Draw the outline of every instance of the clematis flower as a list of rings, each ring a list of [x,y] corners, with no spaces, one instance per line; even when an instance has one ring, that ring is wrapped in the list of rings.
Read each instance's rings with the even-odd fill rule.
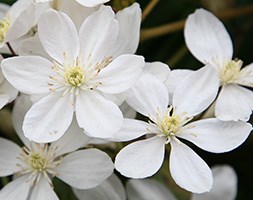
[[[46,3],[42,4],[36,4],[31,0],[19,0],[12,5],[0,22],[0,48],[2,48],[3,47],[5,43],[13,41],[19,38],[24,35],[34,26],[35,26],[42,12],[43,12],[50,6]]]
[[[5,79],[3,75],[1,69],[0,71],[0,109],[8,103],[12,102],[17,96],[18,95],[18,91]],[[1,54],[0,57],[0,63],[3,59],[2,55]]]
[[[116,104],[103,96],[108,95],[112,95],[124,92],[130,88],[134,84],[141,73],[144,65],[144,58],[141,56],[125,54],[118,56],[115,52],[117,37],[119,33],[119,25],[114,13],[110,7],[102,6],[99,10],[88,17],[83,23],[78,35],[74,25],[68,16],[63,13],[51,10],[42,15],[38,24],[38,33],[42,44],[45,50],[51,58],[51,61],[39,56],[22,56],[5,59],[2,63],[3,73],[13,86],[24,93],[32,95],[40,95],[43,97],[34,104],[25,116],[23,127],[24,133],[28,138],[36,142],[51,142],[60,138],[68,128],[73,118],[74,112],[79,126],[85,130],[89,136],[101,138],[109,138],[121,127],[123,119],[122,113]]]
[[[6,185],[0,192],[0,199],[5,199],[12,200],[19,199],[23,200],[28,199],[29,200],[59,199],[53,190],[52,178],[56,176],[74,188],[83,189],[89,189],[97,186],[108,178],[113,173],[113,164],[109,156],[100,150],[94,149],[76,150],[86,145],[89,141],[86,136],[75,130],[76,125],[72,123],[71,127],[61,139],[56,142],[49,144],[40,144],[28,141],[24,136],[21,128],[25,112],[30,105],[28,101],[27,97],[21,96],[16,101],[13,112],[13,122],[15,130],[25,146],[21,148],[16,144],[6,139],[0,138],[0,160],[1,164],[0,169],[0,176],[6,176],[14,174],[14,180]]]
[[[200,61],[205,64],[211,64],[216,69],[220,82],[221,90],[216,101],[215,110],[215,116],[222,120],[235,120],[248,121],[253,109],[253,94],[251,90],[245,88],[244,86],[249,87],[253,87],[253,63],[241,69],[243,62],[238,59],[232,59],[233,53],[233,45],[229,35],[221,21],[211,13],[203,9],[198,9],[187,18],[184,33],[187,46],[193,55]]]
[[[183,143],[180,139],[185,139],[203,149],[210,152],[219,153],[230,151],[244,142],[250,133],[252,128],[250,124],[245,122],[221,121],[215,118],[206,119],[190,122],[193,118],[201,113],[212,103],[216,96],[219,82],[214,67],[207,66],[187,76],[176,89],[171,103],[169,103],[169,98],[168,91],[164,84],[151,75],[148,75],[137,82],[135,87],[131,89],[126,100],[130,106],[140,113],[149,118],[149,123],[141,121],[126,119],[121,130],[115,133],[114,138],[118,141],[128,141],[139,137],[148,133],[148,139],[138,141],[124,147],[117,155],[115,159],[115,167],[123,176],[134,178],[145,178],[151,176],[157,172],[163,163],[166,144],[170,144],[171,149],[170,154],[170,171],[172,177],[178,185],[187,190],[196,193],[202,193],[210,190],[212,186],[212,178],[211,171],[207,164],[189,147]],[[207,78],[209,81],[208,85],[206,82]]]

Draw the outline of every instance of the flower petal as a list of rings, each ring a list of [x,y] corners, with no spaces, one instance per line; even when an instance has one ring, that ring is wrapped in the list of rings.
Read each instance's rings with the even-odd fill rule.
[[[16,100],[13,108],[12,117],[12,122],[14,129],[16,132],[19,138],[20,138],[24,145],[30,149],[30,141],[26,138],[22,129],[24,118],[29,109],[31,108],[32,104],[32,103],[29,96],[27,95],[21,94],[23,95],[18,96]]]
[[[221,153],[229,151],[235,149],[245,141],[249,135],[252,129],[252,127],[249,123],[241,122],[227,121],[227,122],[219,120],[215,118],[211,118],[209,119],[205,119],[193,122],[185,126],[178,136],[178,137],[183,138],[190,141],[199,147],[207,151],[217,153]]]
[[[71,94],[69,93],[64,96],[60,93],[51,93],[34,104],[28,112],[25,117],[23,126],[23,130],[26,137],[36,142],[41,143],[46,143],[54,141],[59,139],[69,127],[71,123],[73,116],[74,109],[72,103],[71,98]]]
[[[163,114],[167,109],[169,102],[168,92],[165,86],[162,82],[152,75],[148,74],[143,74],[134,86],[134,87],[127,91],[127,97],[126,102],[138,112],[153,119],[156,119],[158,110]]]
[[[75,26],[69,17],[65,14],[51,9],[45,12],[41,16],[38,23],[38,32],[42,45],[47,53],[55,60],[62,64],[73,64],[79,53],[79,44],[78,35]]]
[[[82,59],[85,61],[90,61],[94,65],[101,63],[104,59],[112,57],[112,52],[115,47],[115,43],[118,36],[119,30],[119,25],[115,18],[114,19],[115,15],[111,8],[107,6],[101,6],[99,10],[95,12],[88,17],[86,19],[80,28],[79,34],[81,49],[81,53],[83,54]]]
[[[204,64],[211,64],[215,66],[224,64],[224,62],[228,62],[232,57],[233,51],[233,47],[231,39],[226,29],[220,20],[210,12],[206,10],[202,9],[197,9],[194,14],[189,15],[186,21],[184,32],[186,43],[189,49],[194,56]]]
[[[232,120],[235,121],[248,121],[253,109],[253,92],[248,89],[242,87],[234,84],[228,84],[230,85],[223,86],[217,99],[215,109],[215,116],[220,119],[226,121]]]
[[[107,66],[103,69],[100,72],[96,80],[95,79],[96,83],[97,81],[101,83],[97,88],[99,90],[106,93],[113,94],[124,92],[134,85],[139,77],[140,77],[142,71],[145,64],[144,59],[142,56],[130,55],[123,55],[118,57],[114,60]]]
[[[228,200],[232,200],[236,199],[237,187],[237,176],[233,168],[227,165],[219,165],[212,168],[213,177],[214,181],[212,189],[209,192],[201,194],[193,194],[191,198],[191,200],[212,200],[217,199]]]
[[[119,55],[126,54],[133,54],[136,52],[139,42],[140,34],[141,16],[141,12],[140,5],[137,3],[132,4],[132,5],[121,10],[116,13],[116,19],[118,20],[120,27],[120,31],[117,40],[113,55],[115,57]]]
[[[40,200],[57,200],[59,199],[54,191],[52,187],[44,177],[45,176],[41,176],[40,180],[39,181],[34,187],[32,191],[30,199],[33,200],[33,199]]]
[[[115,159],[115,166],[116,170],[120,172],[123,176],[134,178],[145,178],[151,176],[157,172],[163,163],[165,150],[165,139],[160,137],[153,137],[148,139],[135,142],[127,146],[120,151],[117,155]]]
[[[93,188],[97,186],[107,179],[113,172],[114,167],[110,157],[105,153],[99,150],[95,149],[90,149],[84,150],[77,151],[66,156],[62,160],[60,165],[55,169],[57,173],[57,177],[69,184],[69,185],[78,189],[88,189]]]
[[[79,200],[102,200],[100,199],[107,200],[126,200],[125,188],[124,187],[119,178],[114,174],[112,174],[109,178],[102,183],[96,187],[91,189],[85,190],[80,190],[73,188],[73,190],[75,194]]]
[[[121,107],[119,107],[122,112],[124,117],[126,118],[135,119],[137,114],[135,110],[131,107],[124,101],[120,106]]]
[[[150,74],[154,76],[159,80],[162,82],[165,82],[167,80],[170,73],[170,69],[169,66],[161,62],[153,62],[149,63],[146,63],[145,66],[144,71],[142,72]]]
[[[88,91],[78,93],[76,101],[76,116],[79,126],[85,130],[89,136],[93,137],[104,138],[111,138],[114,133],[119,130],[123,122],[123,116],[120,110],[116,104],[106,99],[96,91]]]
[[[248,65],[241,70],[239,74],[239,78],[235,81],[237,84],[246,86],[251,87],[253,87],[253,63],[252,63]]]
[[[219,85],[219,80],[217,74],[215,70],[212,66],[208,65],[195,72],[185,78],[176,89],[173,98],[173,105],[176,109],[176,112],[179,114],[186,112],[188,116],[195,116],[202,112],[213,102],[216,97],[218,91]]]
[[[153,199],[160,200],[176,200],[176,199],[173,194],[169,191],[170,190],[156,180],[148,179],[136,180],[132,179],[128,181],[126,187],[129,200],[149,200]]]
[[[174,141],[172,138],[171,142],[170,165],[170,169],[171,175],[172,177],[179,186],[191,192],[196,193],[201,193],[209,191],[211,188],[213,183],[211,171],[207,164],[190,148],[181,142],[177,140],[178,141]]]
[[[17,57],[9,58],[3,60],[1,64],[2,70],[3,73],[6,78],[15,88],[24,93],[30,94],[34,94],[49,93],[49,88],[47,83],[49,80],[49,76],[52,71],[51,67],[52,63],[46,59],[43,58],[38,56],[21,56]]]
[[[16,172],[20,171],[20,167],[17,166],[18,161],[17,158],[20,154],[21,152],[21,148],[16,144],[6,139],[0,138],[0,164],[1,162],[0,169],[0,176],[6,176],[14,174]]]
[[[113,135],[112,141],[129,141],[137,138],[148,133],[149,132],[149,128],[151,125],[147,123],[140,120],[130,119],[125,118],[123,121],[123,124],[120,130]]]
[[[77,2],[84,6],[89,7],[94,7],[101,4],[108,2],[110,0],[76,0]]]
[[[91,139],[92,138],[88,137],[78,125],[76,119],[74,118],[71,124],[65,133],[60,139],[55,142],[51,143],[50,148],[55,149],[55,155],[56,157],[60,155],[62,155],[66,153],[72,152],[88,144]]]
[[[31,183],[27,181],[27,179],[29,175],[24,175],[14,180],[5,186],[0,192],[0,199],[12,200],[23,199],[27,199],[27,198],[29,194],[30,186]]]

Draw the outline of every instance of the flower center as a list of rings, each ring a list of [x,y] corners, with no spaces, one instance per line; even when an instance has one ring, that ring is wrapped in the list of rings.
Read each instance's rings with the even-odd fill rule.
[[[70,85],[76,87],[80,87],[85,81],[85,73],[84,69],[78,66],[76,67],[68,67],[66,68],[65,79]]]
[[[222,85],[224,85],[235,82],[239,75],[241,67],[242,67],[243,62],[240,60],[230,60],[220,71],[219,76],[222,83]]]
[[[0,22],[0,43],[2,43],[4,41],[6,34],[9,30],[10,26],[10,22],[7,18],[3,18]]]
[[[165,116],[162,122],[162,127],[163,131],[166,135],[170,134],[169,135],[173,134],[173,135],[177,133],[181,126],[181,117],[177,115],[173,115],[175,116]]]
[[[32,152],[29,159],[29,163],[32,169],[40,172],[44,171],[46,167],[46,159],[44,157],[37,153],[33,152]]]

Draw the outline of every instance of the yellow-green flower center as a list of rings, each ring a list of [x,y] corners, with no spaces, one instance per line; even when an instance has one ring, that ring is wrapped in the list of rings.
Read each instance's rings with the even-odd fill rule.
[[[76,67],[67,67],[66,70],[65,78],[68,83],[72,86],[76,87],[80,87],[85,81],[85,72],[83,68],[78,66]]]
[[[10,26],[10,22],[7,18],[3,18],[0,22],[0,43],[2,43],[4,41],[6,34],[9,30]]]
[[[163,120],[162,121],[161,128],[163,133],[167,136],[174,135],[178,132],[181,127],[181,116],[177,115],[174,115],[170,116],[165,116]]]
[[[41,172],[45,170],[46,168],[47,163],[45,158],[39,154],[34,152],[32,154],[31,152],[29,159],[29,163],[30,165],[33,169],[34,170]]]
[[[235,82],[237,79],[239,75],[243,62],[240,60],[230,60],[220,71],[219,76],[222,83],[222,85],[224,85]]]

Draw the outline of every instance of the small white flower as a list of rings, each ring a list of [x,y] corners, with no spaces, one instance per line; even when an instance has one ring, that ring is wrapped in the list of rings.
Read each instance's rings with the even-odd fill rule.
[[[42,4],[38,5],[36,4],[31,0],[19,0],[12,5],[0,22],[0,47],[3,47],[5,43],[13,41],[19,38],[24,35],[34,26],[35,26],[41,13],[48,8],[49,4]]]
[[[38,32],[43,46],[47,53],[52,57],[53,61],[37,56],[23,56],[6,59],[2,62],[3,72],[5,76],[16,88],[24,93],[35,95],[38,94],[43,96],[39,101],[34,104],[27,114],[25,118],[23,127],[24,133],[28,138],[36,142],[50,142],[59,139],[64,133],[69,126],[72,120],[75,111],[78,125],[85,130],[91,137],[109,138],[120,128],[123,118],[121,111],[115,103],[105,98],[105,95],[112,95],[121,93],[127,90],[134,84],[141,73],[145,63],[143,57],[139,56],[126,54],[118,56],[118,52],[115,52],[119,31],[119,25],[111,8],[103,5],[99,10],[88,17],[81,26],[79,33],[79,37],[74,25],[68,16],[63,13],[50,10],[41,16],[38,26]]]
[[[170,171],[173,178],[178,185],[189,191],[197,193],[202,193],[210,190],[212,185],[212,178],[211,171],[205,162],[190,148],[180,141],[180,139],[188,140],[204,150],[217,153],[226,152],[231,150],[237,147],[246,140],[252,128],[251,125],[245,122],[226,122],[213,118],[200,120],[189,123],[194,117],[201,113],[212,103],[216,96],[218,88],[219,81],[215,73],[215,69],[211,66],[207,66],[186,77],[176,89],[172,101],[171,105],[168,109],[169,99],[168,91],[163,83],[151,75],[146,75],[146,78],[141,78],[136,84],[134,88],[129,91],[127,101],[135,110],[149,118],[150,123],[131,119],[125,119],[122,129],[114,135],[114,139],[125,141],[137,138],[148,133],[150,137],[147,139],[135,142],[127,146],[120,151],[116,157],[115,162],[116,169],[124,176],[135,178],[143,178],[151,176],[157,172],[163,163],[165,150],[165,145],[169,143],[171,147],[170,158]],[[209,80],[208,84],[205,80]]]
[[[203,9],[198,9],[187,18],[184,33],[187,46],[193,55],[204,64],[211,64],[217,71],[217,75],[219,78],[222,88],[216,102],[215,110],[215,114],[219,119],[228,121],[230,120],[239,121],[237,120],[247,121],[252,113],[253,105],[253,92],[241,86],[253,87],[253,63],[241,69],[243,62],[237,59],[232,60],[233,52],[233,45],[229,35],[221,21],[211,13]]]
[[[76,150],[88,143],[87,137],[76,130],[77,125],[72,124],[71,127],[63,137],[56,142],[49,144],[41,144],[30,142],[25,138],[21,129],[22,124],[25,112],[30,105],[26,97],[22,96],[17,99],[13,112],[13,120],[14,126],[18,135],[25,145],[22,149],[13,142],[0,138],[0,160],[1,164],[0,169],[0,176],[16,175],[14,180],[5,186],[0,192],[0,199],[5,199],[12,200],[19,199],[24,200],[29,198],[30,200],[47,199],[59,199],[53,191],[52,178],[56,176],[74,188],[83,189],[87,189],[95,187],[108,178],[113,173],[113,164],[109,156],[97,149]]]
[[[0,68],[0,109],[8,103],[12,102],[17,96],[18,95],[18,91],[5,79],[2,73],[2,71]],[[0,57],[0,63],[3,59],[2,55],[1,54]]]

